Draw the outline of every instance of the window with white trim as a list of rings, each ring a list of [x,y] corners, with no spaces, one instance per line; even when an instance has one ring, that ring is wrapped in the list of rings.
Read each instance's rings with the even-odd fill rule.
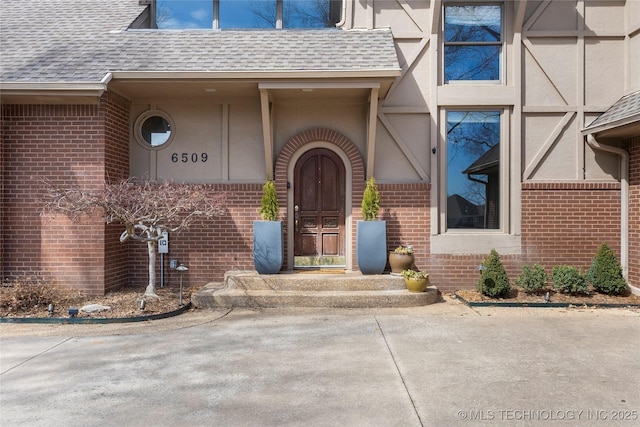
[[[456,81],[501,81],[502,69],[503,33],[503,5],[498,3],[488,4],[452,2],[444,5],[444,47],[443,51],[444,75],[445,84]]]

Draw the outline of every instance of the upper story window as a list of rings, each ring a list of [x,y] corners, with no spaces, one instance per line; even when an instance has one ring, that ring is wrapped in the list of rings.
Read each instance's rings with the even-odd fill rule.
[[[303,28],[326,28],[335,26],[340,18],[342,0],[156,0],[155,8],[157,29],[195,29],[200,28],[231,29]]]
[[[477,4],[449,3],[444,6],[444,79],[446,83],[454,81],[501,81],[501,56],[503,41],[502,16],[502,4]]]

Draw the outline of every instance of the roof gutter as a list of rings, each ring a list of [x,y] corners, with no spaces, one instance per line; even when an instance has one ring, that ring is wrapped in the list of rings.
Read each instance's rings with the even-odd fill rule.
[[[67,96],[80,97],[101,97],[107,89],[107,86],[113,77],[112,73],[106,73],[99,83],[77,82],[62,82],[40,83],[16,82],[0,82],[0,93],[4,96],[46,96],[63,97]]]
[[[344,78],[395,78],[401,75],[401,70],[394,68],[390,69],[360,70],[298,70],[290,71],[274,70],[252,71],[111,71],[112,78],[120,80],[136,80],[191,79],[260,79],[258,80],[275,79]]]
[[[593,133],[588,133],[586,137],[588,145],[594,149],[615,154],[621,157],[621,240],[621,263],[623,275],[628,284],[628,274],[629,270],[628,266],[629,258],[628,254],[629,250],[629,154],[625,149],[600,144]],[[631,288],[634,293],[640,293],[640,289],[633,286]]]

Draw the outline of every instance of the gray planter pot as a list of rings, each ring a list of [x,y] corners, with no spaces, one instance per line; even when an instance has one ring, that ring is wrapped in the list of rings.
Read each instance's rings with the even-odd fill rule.
[[[253,253],[255,269],[261,274],[277,274],[282,267],[284,254],[283,227],[282,221],[254,221],[253,225],[254,229],[254,244]]]
[[[356,246],[356,255],[359,268],[362,273],[367,275],[376,274],[381,274],[385,269],[387,258],[386,235],[386,221],[357,221]]]

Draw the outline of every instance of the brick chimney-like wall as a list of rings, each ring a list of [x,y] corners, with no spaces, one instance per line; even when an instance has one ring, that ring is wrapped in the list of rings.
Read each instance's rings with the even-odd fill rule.
[[[629,184],[630,188],[629,213],[629,283],[640,288],[640,136],[636,136],[629,141],[628,149],[630,154],[630,175]]]
[[[3,107],[4,195],[3,229],[5,276],[12,277],[28,274],[38,274],[52,279],[60,285],[73,287],[88,293],[101,294],[104,290],[104,226],[99,216],[84,218],[82,224],[61,214],[49,213],[41,214],[46,195],[44,178],[59,186],[79,185],[88,190],[98,188],[102,183],[104,175],[104,123],[97,105],[8,105]]]

